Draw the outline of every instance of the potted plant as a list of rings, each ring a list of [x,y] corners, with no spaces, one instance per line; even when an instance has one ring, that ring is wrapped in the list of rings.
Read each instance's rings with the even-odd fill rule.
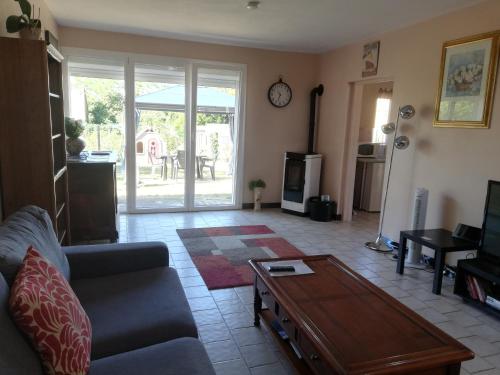
[[[7,32],[12,33],[19,32],[20,38],[26,39],[39,40],[41,33],[40,8],[38,10],[38,18],[34,18],[34,10],[31,4],[28,0],[13,0],[18,2],[22,13],[20,16],[14,15],[9,16],[6,21],[6,26]]]
[[[65,129],[67,138],[66,143],[66,148],[69,155],[74,156],[79,156],[81,152],[82,152],[86,145],[83,139],[79,138],[83,131],[84,127],[81,120],[76,120],[72,118],[65,117]]]
[[[256,179],[258,180],[253,180],[249,182],[249,189],[253,191],[254,193],[254,210],[256,211],[260,211],[261,209],[262,190],[266,187],[266,183],[261,179]]]

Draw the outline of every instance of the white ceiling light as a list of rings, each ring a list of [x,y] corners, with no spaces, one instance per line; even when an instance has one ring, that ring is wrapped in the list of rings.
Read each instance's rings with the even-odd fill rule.
[[[249,1],[246,6],[247,9],[252,10],[258,9],[259,5],[260,5],[260,1]]]

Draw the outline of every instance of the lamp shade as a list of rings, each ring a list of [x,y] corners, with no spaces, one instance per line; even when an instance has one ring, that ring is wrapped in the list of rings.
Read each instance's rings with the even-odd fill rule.
[[[402,150],[407,149],[410,143],[410,142],[409,138],[406,136],[400,136],[395,139],[394,144],[397,149]]]
[[[402,107],[400,107],[399,112],[399,116],[403,119],[411,119],[415,114],[415,108],[411,105],[406,105]]]
[[[396,128],[396,125],[393,123],[388,123],[383,125],[382,125],[381,129],[384,134],[390,134],[394,132]]]

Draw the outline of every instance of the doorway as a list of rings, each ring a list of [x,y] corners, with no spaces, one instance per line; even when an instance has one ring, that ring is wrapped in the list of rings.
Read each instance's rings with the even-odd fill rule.
[[[346,134],[346,144],[344,164],[342,200],[343,219],[350,222],[354,213],[365,212],[377,215],[381,212],[383,203],[384,180],[387,154],[386,136],[380,128],[389,121],[392,103],[393,81],[389,80],[379,80],[372,82],[360,82],[352,83],[350,87],[351,95],[350,100],[348,130]]]
[[[101,150],[112,151],[118,156],[117,175],[119,208],[121,212],[162,212],[241,208],[243,188],[242,169],[243,115],[245,67],[240,65],[154,57],[96,52],[75,49],[66,52],[67,89],[68,97],[67,113],[72,117],[83,120],[86,129],[83,136],[87,143],[87,150]]]

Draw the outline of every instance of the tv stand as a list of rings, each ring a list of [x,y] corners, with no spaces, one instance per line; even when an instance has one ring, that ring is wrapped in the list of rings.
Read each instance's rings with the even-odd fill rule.
[[[500,318],[500,309],[496,309],[472,297],[467,286],[467,276],[474,276],[484,287],[490,291],[488,294],[493,295],[496,299],[500,300],[500,264],[480,258],[476,258],[472,259],[458,260],[456,278],[454,288],[454,293],[462,297],[464,301],[473,305],[499,318]]]

